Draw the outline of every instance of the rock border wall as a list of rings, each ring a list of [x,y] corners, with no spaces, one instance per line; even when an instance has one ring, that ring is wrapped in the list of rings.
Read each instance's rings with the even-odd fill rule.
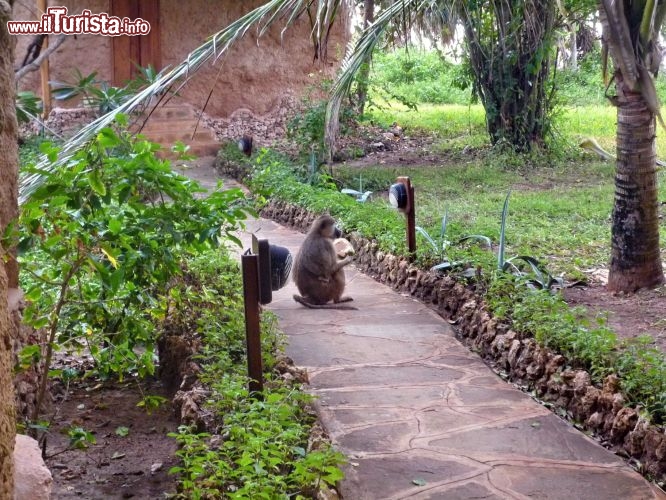
[[[285,94],[270,111],[264,114],[256,114],[245,108],[240,108],[231,113],[227,118],[215,118],[203,113],[202,122],[206,127],[212,129],[220,142],[235,141],[246,135],[253,137],[255,147],[262,146],[268,146],[278,141],[286,139],[288,123],[302,108],[299,100],[292,96]]]
[[[380,251],[378,244],[355,233],[347,236],[356,250],[355,264],[361,270],[398,291],[409,293],[455,324],[456,336],[471,349],[477,352],[501,376],[526,391],[533,391],[540,400],[548,403],[556,413],[573,421],[576,427],[590,431],[599,438],[602,444],[639,467],[640,472],[661,481],[666,481],[666,429],[649,423],[636,409],[625,406],[625,399],[620,390],[619,380],[614,374],[606,377],[601,387],[594,385],[588,371],[572,369],[564,357],[538,345],[535,339],[512,330],[509,325],[498,320],[490,313],[480,293],[449,276],[444,276],[420,269],[405,258]],[[262,211],[262,215],[286,226],[306,232],[317,216],[301,207],[272,199]]]

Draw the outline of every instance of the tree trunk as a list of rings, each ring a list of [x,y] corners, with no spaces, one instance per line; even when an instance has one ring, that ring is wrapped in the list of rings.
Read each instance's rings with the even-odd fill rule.
[[[17,126],[15,112],[15,107],[13,55],[14,43],[7,30],[7,23],[11,15],[11,6],[6,0],[0,0],[0,234],[4,233],[5,227],[17,216],[17,173],[18,165],[17,142]],[[0,498],[5,499],[13,498],[13,454],[15,435],[15,417],[12,372],[13,340],[16,333],[8,311],[8,287],[17,288],[17,271],[15,259],[0,258]],[[0,248],[1,257],[7,257],[9,249]]]
[[[548,86],[551,69],[551,48],[554,41],[555,3],[549,0],[522,1],[492,0],[488,2],[463,4],[459,15],[465,30],[467,47],[474,78],[474,85],[486,112],[486,122],[491,144],[506,143],[519,152],[530,151],[534,145],[542,145],[550,128],[550,115],[552,101]]]
[[[568,66],[569,70],[574,71],[578,71],[578,59],[577,30],[576,23],[572,23],[569,27],[570,31],[569,35],[570,41],[570,53],[569,57]]]
[[[369,83],[370,68],[372,60],[370,55],[359,70],[357,77],[356,102],[356,110],[359,115],[363,114],[367,98]],[[365,29],[374,22],[374,12],[375,4],[374,0],[364,0],[364,18],[363,29]]]
[[[641,288],[653,287],[664,282],[664,275],[660,256],[655,135],[655,117],[647,107],[641,93],[629,90],[618,71],[616,75],[616,85],[618,97],[617,156],[615,183],[615,201],[612,218],[611,253],[608,287],[609,291],[633,292]]]

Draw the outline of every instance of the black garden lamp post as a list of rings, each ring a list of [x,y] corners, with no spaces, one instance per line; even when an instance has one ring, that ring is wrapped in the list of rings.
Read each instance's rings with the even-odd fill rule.
[[[270,245],[268,240],[259,240],[252,234],[252,248],[246,251],[241,259],[242,267],[244,297],[248,367],[248,374],[250,378],[249,389],[251,393],[263,391],[263,365],[261,353],[260,324],[260,304],[264,305],[272,302],[272,291],[277,291],[285,285],[288,279],[292,264],[292,256],[288,249],[277,245]]]
[[[415,209],[415,202],[414,189],[410,181],[409,177],[398,177],[395,184],[391,185],[389,192],[389,201],[392,206],[405,214],[406,218],[406,222],[407,242],[410,259],[414,257],[416,250]]]

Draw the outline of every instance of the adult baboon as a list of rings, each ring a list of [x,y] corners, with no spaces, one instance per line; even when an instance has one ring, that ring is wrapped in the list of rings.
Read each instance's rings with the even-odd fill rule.
[[[314,222],[297,255],[293,269],[293,279],[301,295],[293,295],[294,300],[309,308],[320,309],[358,309],[352,306],[339,304],[339,303],[353,301],[351,297],[342,297],[345,286],[345,276],[343,267],[352,262],[350,257],[339,259],[333,242],[336,235],[335,220],[327,215],[323,215]]]

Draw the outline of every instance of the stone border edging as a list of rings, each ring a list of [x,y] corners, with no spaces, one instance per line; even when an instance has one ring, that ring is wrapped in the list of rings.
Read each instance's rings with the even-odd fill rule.
[[[575,421],[584,423],[583,428],[594,432],[606,446],[627,459],[632,458],[640,463],[639,471],[661,481],[666,481],[666,429],[651,424],[641,416],[637,410],[626,406],[617,375],[610,375],[605,378],[601,388],[593,385],[589,372],[568,367],[566,358],[538,345],[535,339],[512,330],[509,325],[493,317],[480,294],[449,276],[444,276],[420,269],[405,258],[381,252],[377,243],[366,239],[356,232],[347,236],[356,250],[355,266],[378,281],[402,292],[406,292],[433,308],[442,316],[455,321],[457,337],[471,349],[475,351],[499,373],[506,374],[507,379],[525,390],[534,391],[539,399],[546,401]],[[280,200],[271,200],[261,212],[263,216],[290,227],[306,232],[317,216],[306,209]]]

